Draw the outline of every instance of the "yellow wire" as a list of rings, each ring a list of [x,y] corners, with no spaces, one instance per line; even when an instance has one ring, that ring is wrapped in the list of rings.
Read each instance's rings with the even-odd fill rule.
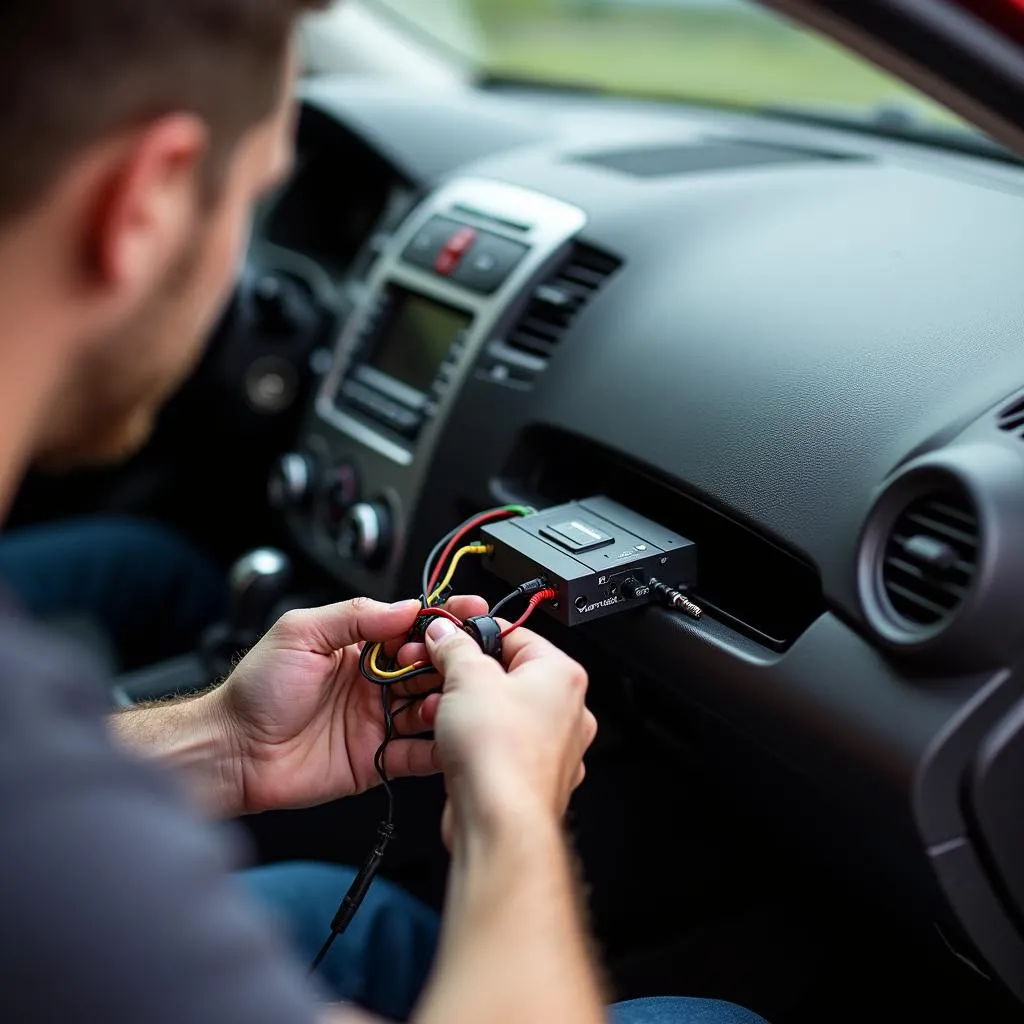
[[[369,659],[369,664],[372,672],[377,676],[383,679],[390,680],[395,680],[403,678],[415,671],[425,666],[426,662],[418,662],[399,670],[393,671],[384,670],[378,667],[377,660],[377,656],[383,649],[384,644],[378,643],[373,645]]]
[[[434,604],[437,599],[449,586],[462,559],[470,555],[481,555],[490,554],[494,548],[483,544],[475,544],[465,546],[457,551],[453,557],[445,577],[430,596],[427,603],[428,607]],[[385,680],[399,680],[426,666],[426,662],[418,662],[399,670],[391,671],[382,669],[378,666],[377,658],[385,645],[377,643],[372,646],[369,658],[369,665],[372,672],[379,678]]]
[[[482,555],[489,554],[494,550],[490,546],[482,544],[475,544],[465,546],[457,551],[453,557],[447,572],[435,590],[429,597],[427,603],[428,607],[433,605],[438,598],[448,587],[451,583],[459,564],[463,558],[469,555]]]

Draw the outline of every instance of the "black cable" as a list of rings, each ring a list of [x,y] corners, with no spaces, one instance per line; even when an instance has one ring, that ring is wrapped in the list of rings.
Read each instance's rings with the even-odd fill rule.
[[[406,712],[429,697],[443,692],[441,688],[435,688],[418,695],[410,696],[398,709],[393,712],[393,718],[397,718],[400,715]]]
[[[336,938],[345,931],[357,912],[378,872],[388,844],[394,834],[394,796],[390,778],[384,763],[386,750],[394,735],[394,715],[391,708],[390,687],[382,685],[380,691],[385,730],[383,738],[374,756],[373,763],[385,793],[385,815],[378,827],[378,841],[350,886],[338,909],[332,922],[330,934],[312,962],[309,971],[314,972],[327,956]],[[370,649],[366,644],[361,655],[360,666],[363,667],[363,655]]]
[[[386,690],[398,683],[404,683],[409,680],[423,676],[436,674],[437,670],[433,665],[427,665],[404,674],[399,679],[386,679],[375,674],[369,665],[370,649],[371,645],[367,644],[361,653],[359,665],[361,673],[366,680]]]
[[[385,793],[385,815],[378,827],[378,840],[347,892],[334,917],[329,935],[310,966],[310,972],[315,971],[327,956],[336,938],[345,931],[358,910],[378,871],[388,844],[394,833],[394,794],[384,760],[388,746],[395,736],[395,719],[432,694],[441,692],[436,688],[417,695],[406,695],[397,711],[391,708],[392,686],[425,675],[437,673],[433,665],[428,665],[403,675],[400,679],[385,679],[373,672],[368,661],[374,645],[364,644],[359,661],[360,672],[364,678],[380,688],[385,734],[374,756],[373,763]],[[435,562],[448,544],[477,520],[480,515],[474,515],[447,534],[432,550],[423,567],[420,601],[422,609],[427,609],[431,574]],[[418,620],[407,635],[406,643],[418,639]],[[520,587],[508,600],[526,592]],[[391,658],[389,672],[395,668],[396,658]]]
[[[384,758],[387,748],[393,737],[394,729],[394,720],[391,710],[390,689],[386,687],[380,687],[381,702],[385,725],[385,731],[384,736],[374,758],[375,767],[386,795],[386,808],[385,823],[389,826],[393,826],[394,797],[390,779],[384,764]]]
[[[310,966],[310,973],[315,972],[326,957],[339,933],[332,930]]]
[[[520,506],[506,506],[493,509],[483,513],[478,513],[469,517],[451,531],[434,546],[424,564],[421,580],[423,595],[429,595],[430,589],[430,576],[435,567],[435,563],[445,548],[454,538],[484,517],[508,511],[508,518],[525,513],[513,511]],[[480,522],[479,526],[488,525]]]
[[[503,608],[520,596],[534,595],[549,586],[545,577],[538,577],[521,583],[512,593],[507,595],[491,608],[488,614],[491,618],[495,618]]]
[[[350,886],[332,921],[330,934],[310,966],[310,972],[314,972],[324,960],[337,936],[344,933],[361,905],[378,871],[389,843],[394,833],[393,825],[382,821],[378,827],[378,837],[376,845]]]
[[[509,604],[518,598],[522,596],[522,590],[518,588],[500,600],[490,609],[488,613],[491,618],[495,617]]]

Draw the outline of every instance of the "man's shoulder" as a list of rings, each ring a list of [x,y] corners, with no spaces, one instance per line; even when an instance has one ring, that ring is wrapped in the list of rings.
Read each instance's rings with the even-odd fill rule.
[[[103,695],[107,692],[101,667],[88,649],[35,622],[11,607],[0,605],[0,733],[12,728],[23,729],[34,719],[61,718],[69,715],[101,719],[106,709]]]
[[[237,840],[195,819],[173,782],[155,767],[135,760],[110,737],[97,667],[88,654],[15,613],[0,612],[0,877],[6,883],[4,914],[0,916],[0,973],[18,982],[0,987],[0,1020],[103,1020],[112,1024],[144,1021],[148,1024],[306,1023],[314,1020],[314,1003],[302,976],[282,954],[266,924],[226,875],[241,849]],[[53,965],[59,965],[59,984],[54,984]]]

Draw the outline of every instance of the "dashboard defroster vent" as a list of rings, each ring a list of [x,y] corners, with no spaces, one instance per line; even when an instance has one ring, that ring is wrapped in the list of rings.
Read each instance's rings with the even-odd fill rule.
[[[582,245],[577,245],[566,262],[550,277],[537,287],[523,315],[506,336],[506,344],[511,348],[537,356],[546,361],[550,359],[558,343],[580,313],[609,278],[622,265],[618,259]]]
[[[1000,411],[997,418],[997,424],[1002,431],[1015,434],[1024,441],[1024,398],[1019,398]]]
[[[977,512],[965,491],[951,488],[922,496],[911,502],[895,521],[884,548],[881,576],[882,589],[893,612],[903,627],[912,630],[933,629],[952,617],[966,598],[978,565],[979,551],[979,525]]]

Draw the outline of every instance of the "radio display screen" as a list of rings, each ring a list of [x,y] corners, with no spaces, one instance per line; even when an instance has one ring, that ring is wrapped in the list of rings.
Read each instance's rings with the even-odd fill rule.
[[[459,337],[472,324],[472,316],[465,312],[399,288],[394,287],[384,329],[373,345],[366,360],[367,364],[382,373],[420,392],[429,391],[445,358]]]

